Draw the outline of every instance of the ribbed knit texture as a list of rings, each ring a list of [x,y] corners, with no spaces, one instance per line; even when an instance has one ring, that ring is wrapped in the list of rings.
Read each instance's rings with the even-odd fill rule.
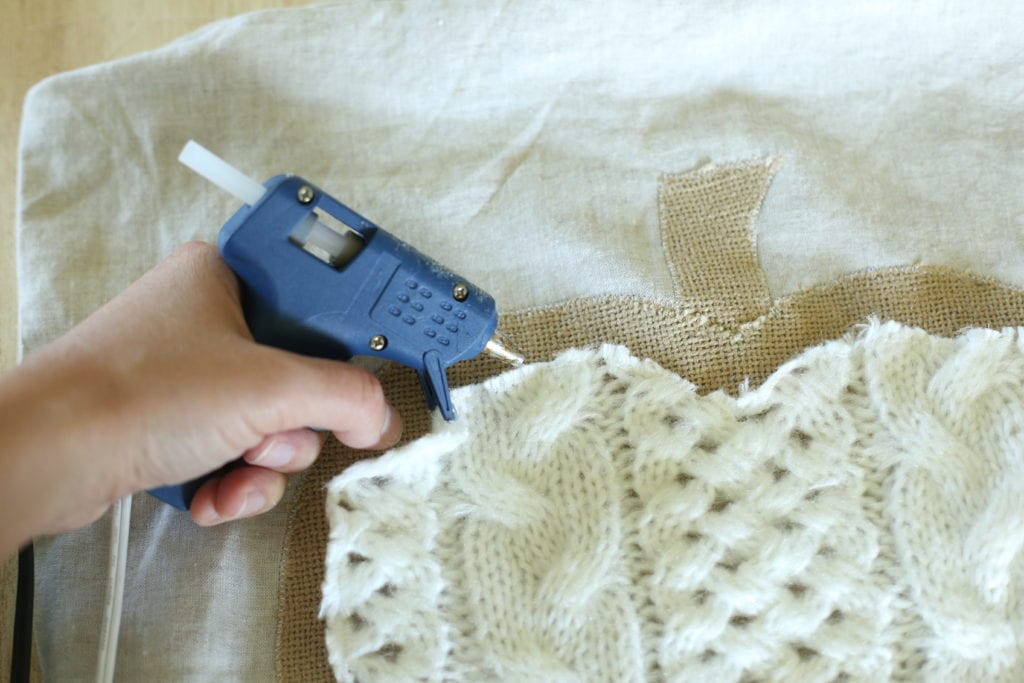
[[[433,434],[376,460],[358,463],[329,483],[327,502],[330,531],[322,607],[331,664],[339,680],[379,681],[898,680],[1019,680],[1024,674],[1021,646],[1024,521],[1024,361],[1020,330],[972,330],[952,340],[893,323],[864,326],[853,336],[808,350],[781,367],[757,390],[699,395],[687,381],[618,347],[565,352],[552,362],[533,365],[455,392],[460,420],[436,425]]]

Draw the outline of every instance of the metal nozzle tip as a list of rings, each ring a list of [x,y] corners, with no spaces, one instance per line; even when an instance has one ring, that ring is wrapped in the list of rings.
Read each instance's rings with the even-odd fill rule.
[[[484,352],[493,357],[506,362],[517,368],[525,363],[525,357],[520,353],[512,349],[507,339],[501,333],[496,331],[492,337],[487,343],[484,348]]]

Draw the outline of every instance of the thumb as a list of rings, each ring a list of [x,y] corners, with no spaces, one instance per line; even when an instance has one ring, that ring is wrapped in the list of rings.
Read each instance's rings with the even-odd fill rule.
[[[263,379],[269,384],[269,391],[264,393],[265,400],[255,416],[255,428],[264,435],[307,427],[331,430],[342,443],[356,449],[381,449],[394,445],[401,436],[402,424],[399,413],[387,403],[380,382],[372,373],[346,362],[307,357],[261,345],[258,352],[267,358],[258,358],[256,367],[268,370]]]

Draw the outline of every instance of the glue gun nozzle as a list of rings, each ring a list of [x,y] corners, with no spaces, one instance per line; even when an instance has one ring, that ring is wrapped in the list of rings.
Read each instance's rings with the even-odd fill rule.
[[[506,337],[497,331],[487,343],[484,348],[484,353],[510,364],[516,368],[524,364],[525,360],[524,356],[520,353],[512,348]]]

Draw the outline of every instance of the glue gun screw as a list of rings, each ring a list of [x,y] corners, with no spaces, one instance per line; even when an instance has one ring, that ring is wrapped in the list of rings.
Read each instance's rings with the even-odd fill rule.
[[[302,184],[297,191],[297,200],[302,204],[308,204],[314,199],[314,192],[311,187]]]
[[[463,302],[468,298],[469,292],[468,287],[462,283],[458,283],[453,286],[452,292],[452,296],[458,301]]]
[[[370,339],[369,344],[370,348],[375,351],[381,351],[385,349],[387,345],[387,338],[382,335],[375,335]]]

